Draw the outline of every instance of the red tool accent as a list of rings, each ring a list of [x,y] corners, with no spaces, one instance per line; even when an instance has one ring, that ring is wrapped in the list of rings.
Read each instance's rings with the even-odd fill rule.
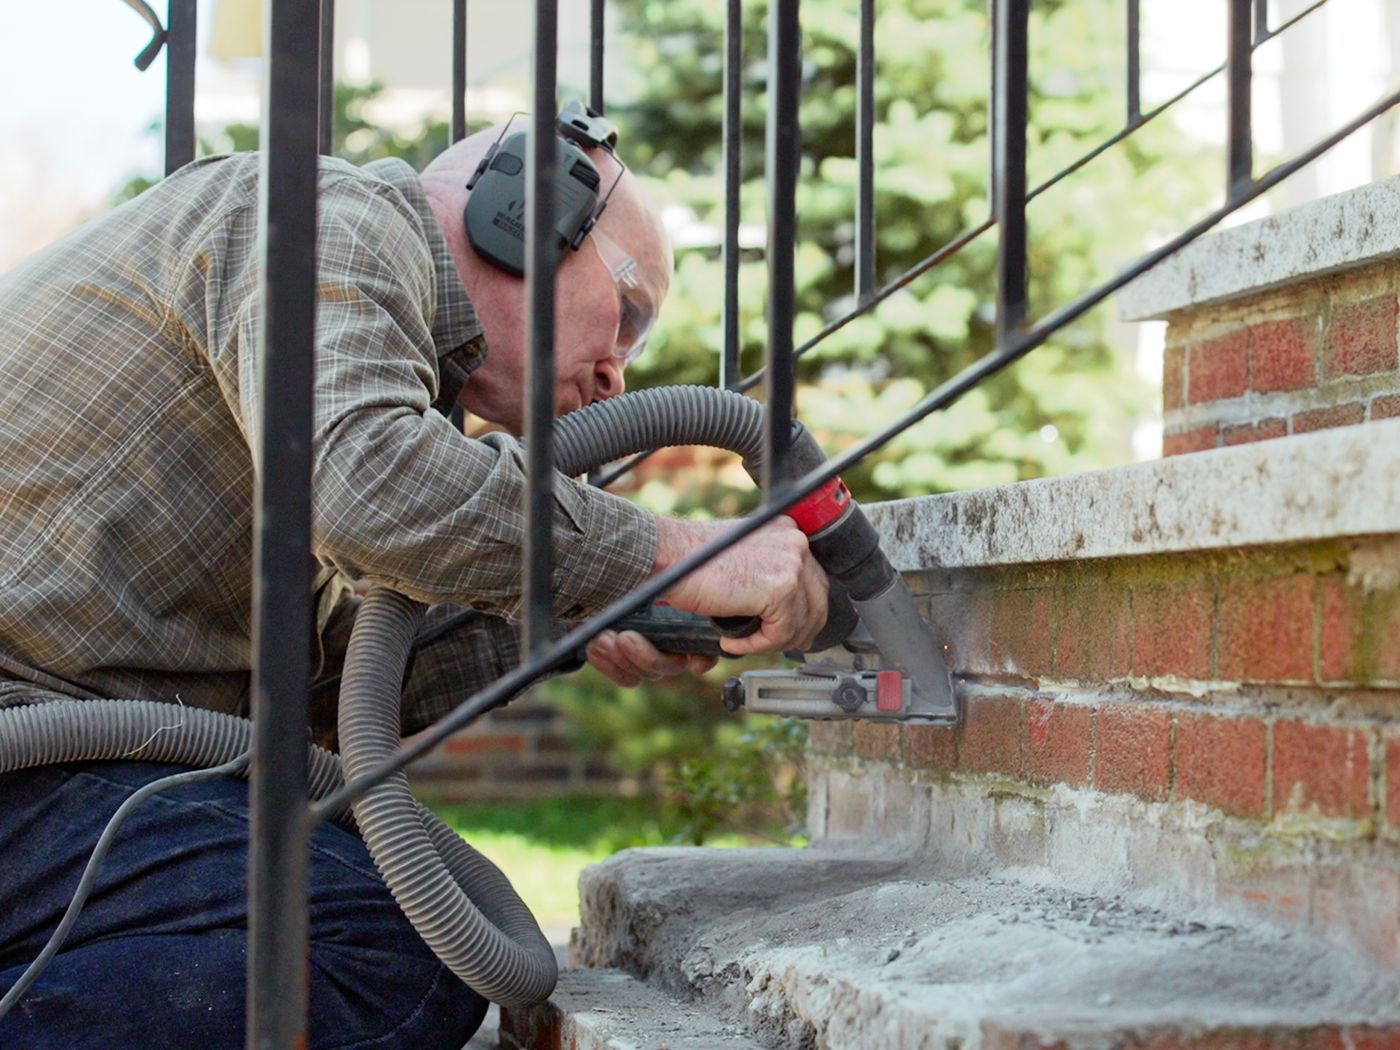
[[[877,710],[881,712],[899,713],[904,707],[903,684],[903,674],[895,670],[877,672],[876,690]]]
[[[841,517],[851,503],[851,494],[840,478],[835,477],[784,511],[806,535],[813,536]]]

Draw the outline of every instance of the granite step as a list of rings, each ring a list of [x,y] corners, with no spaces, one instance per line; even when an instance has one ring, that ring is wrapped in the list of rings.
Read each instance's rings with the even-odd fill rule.
[[[788,1050],[904,1050],[1108,1050],[1112,1048],[1235,1050],[1375,1050],[1400,1046],[1400,972],[1303,932],[1135,895],[1084,893],[1038,881],[1034,872],[937,874],[901,859],[814,848],[805,850],[648,849],[625,852],[584,873],[583,925],[574,938],[573,962],[588,968],[567,973],[549,1007],[502,1019],[503,1045],[518,1048],[650,1048],[758,1046]]]

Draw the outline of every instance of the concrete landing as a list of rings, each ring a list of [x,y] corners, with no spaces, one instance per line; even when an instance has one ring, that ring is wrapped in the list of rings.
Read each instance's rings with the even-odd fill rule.
[[[1206,913],[1171,914],[1128,896],[1095,896],[986,873],[945,879],[900,859],[822,850],[654,849],[624,852],[583,876],[583,926],[576,936],[573,962],[598,969],[568,974],[550,1010],[504,1020],[505,1046],[649,1047],[750,1045],[716,1041],[720,1035],[774,1048],[1056,1048],[1083,1050],[1131,1047],[1400,1047],[1400,977],[1344,950],[1287,930]],[[632,997],[644,994],[675,1024],[668,1033],[633,1026]],[[599,1031],[610,1023],[607,1036],[555,1040],[563,1029]],[[605,968],[621,968],[648,980],[641,986]],[[668,993],[670,1015],[653,998]]]

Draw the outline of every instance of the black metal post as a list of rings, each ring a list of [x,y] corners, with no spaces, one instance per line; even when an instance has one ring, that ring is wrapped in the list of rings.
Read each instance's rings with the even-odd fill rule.
[[[457,142],[466,137],[466,88],[467,0],[453,0],[452,41],[452,97],[451,142]]]
[[[790,445],[795,387],[794,332],[795,292],[796,189],[800,156],[799,106],[801,87],[801,38],[799,0],[772,0],[769,12],[768,65],[768,107],[766,137],[766,160],[769,191],[767,251],[768,273],[768,340],[765,354],[767,419],[763,488],[767,499],[775,499],[788,475],[784,462]]]
[[[1012,334],[1021,328],[1026,320],[1028,291],[1026,204],[1026,129],[1028,114],[1028,17],[1030,0],[995,0],[993,101],[994,211],[999,225],[997,343],[1005,346]]]
[[[247,1046],[259,1050],[280,1050],[305,1043],[307,1002],[307,846],[306,727],[312,633],[310,531],[311,431],[314,367],[318,56],[320,25],[317,0],[268,0],[263,26],[268,55],[264,65],[260,214],[262,319],[258,347],[259,398],[255,522],[252,700],[254,735],[251,793]]]
[[[1254,41],[1255,47],[1270,37],[1269,23],[1268,0],[1255,0],[1254,23]]]
[[[1253,33],[1251,0],[1229,0],[1228,52],[1227,61],[1228,108],[1229,114],[1227,200],[1234,200],[1249,188],[1253,170],[1251,108]]]
[[[591,0],[590,17],[590,107],[599,114],[605,113],[604,91],[605,87],[604,69],[605,57],[605,0]]]
[[[194,159],[196,148],[194,108],[197,15],[196,0],[170,0],[166,33],[167,89],[165,132],[165,175],[171,173]]]
[[[858,302],[866,302],[875,289],[875,250],[874,152],[873,141],[875,118],[875,0],[860,0],[860,31],[857,66],[856,154],[858,173],[855,249],[856,260],[855,291]]]
[[[530,350],[526,365],[526,403],[525,431],[529,483],[525,517],[523,659],[547,649],[553,637],[552,586],[553,463],[551,438],[554,413],[555,266],[558,254],[555,219],[557,0],[536,0],[533,83],[533,111],[526,170],[527,212],[525,274],[527,308],[526,343]]]
[[[335,18],[335,0],[320,0],[319,109],[319,152],[327,157],[334,154],[335,101],[335,50],[334,46]]]
[[[1141,120],[1141,67],[1140,0],[1127,0],[1127,60],[1126,65],[1127,127],[1135,127]]]
[[[724,45],[723,100],[724,108],[722,140],[725,202],[723,256],[724,278],[724,298],[722,316],[723,341],[720,368],[720,386],[733,387],[741,378],[740,355],[739,269],[740,265],[739,232],[741,197],[743,31],[742,18],[742,0],[727,0]]]

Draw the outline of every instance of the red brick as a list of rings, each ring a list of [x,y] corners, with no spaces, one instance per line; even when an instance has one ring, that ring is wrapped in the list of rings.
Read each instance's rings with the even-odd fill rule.
[[[809,726],[808,735],[808,749],[814,753],[823,755],[844,756],[852,754],[854,750],[853,731],[853,722],[834,719],[833,721],[812,721]]]
[[[990,634],[990,662],[993,670],[1004,671],[1027,676],[1036,676],[1051,673],[1053,657],[1053,627],[1051,593],[1047,590],[1008,590],[995,592],[991,597]]]
[[[1022,702],[1016,699],[1004,697],[970,699],[966,706],[965,724],[959,734],[958,747],[958,764],[960,769],[973,772],[996,772],[1019,777],[1023,770],[1021,742]]]
[[[935,638],[945,646],[945,656],[950,672],[967,674],[983,674],[992,670],[989,661],[989,643],[991,592],[980,588],[947,592],[933,595],[928,599],[931,625]]]
[[[1207,679],[1211,677],[1211,651],[1214,610],[1214,590],[1209,585],[1147,585],[1133,590],[1133,674],[1150,676],[1172,675],[1186,678]]]
[[[1215,424],[1205,426],[1182,432],[1165,434],[1163,441],[1163,456],[1167,457],[1212,449],[1217,447],[1219,442],[1219,427]]]
[[[1370,419],[1377,420],[1400,417],[1400,394],[1378,397],[1372,400],[1370,407]]]
[[[1334,306],[1324,357],[1324,376],[1328,379],[1351,375],[1367,375],[1397,371],[1397,303],[1394,295],[1386,295],[1358,302]]]
[[[1246,329],[1194,345],[1189,350],[1187,383],[1188,403],[1197,404],[1240,396],[1247,390],[1249,375],[1249,334]]]
[[[1218,674],[1221,679],[1260,682],[1309,682],[1313,680],[1313,620],[1315,577],[1306,574],[1262,579],[1230,579],[1222,586],[1218,641]]]
[[[454,736],[448,739],[443,746],[444,753],[453,756],[459,756],[485,754],[522,754],[524,750],[524,737],[517,733],[497,733]]]
[[[1167,347],[1164,353],[1163,388],[1163,406],[1164,412],[1179,410],[1184,404],[1186,350],[1181,347]]]
[[[855,754],[859,757],[896,763],[901,757],[901,726],[893,723],[879,723],[867,721],[859,721],[855,723],[853,734]]]
[[[1063,592],[1061,620],[1066,627],[1057,635],[1055,674],[1083,680],[1099,680],[1130,675],[1132,659],[1132,636],[1131,591],[1126,587],[1103,583],[1098,585],[1067,590]]]
[[[1351,402],[1344,404],[1311,410],[1294,415],[1292,424],[1294,433],[1299,434],[1325,429],[1358,424],[1364,421],[1365,413],[1365,406],[1359,402]]]
[[[1275,815],[1290,810],[1316,813],[1321,816],[1360,820],[1370,814],[1370,786],[1369,733],[1356,727],[1311,724],[1301,721],[1279,721],[1273,726],[1273,805]]]
[[[1251,388],[1258,392],[1288,391],[1314,386],[1316,382],[1316,368],[1313,345],[1313,323],[1310,317],[1255,325],[1251,330]]]
[[[1253,423],[1222,427],[1222,434],[1224,445],[1231,446],[1284,437],[1287,433],[1287,422],[1284,418],[1273,417]]]
[[[1373,678],[1389,682],[1400,681],[1400,590],[1391,589],[1372,592],[1367,602],[1368,608],[1367,646],[1371,657],[1370,666]]]
[[[1093,710],[1089,707],[1055,702],[1038,697],[1026,702],[1026,774],[1031,780],[1080,786],[1089,783],[1092,748]]]
[[[1363,633],[1365,605],[1365,596],[1359,589],[1349,586],[1343,576],[1332,575],[1322,578],[1320,585],[1321,614],[1320,618],[1319,677],[1322,682],[1362,682],[1367,676],[1363,655]]]
[[[1172,744],[1172,714],[1168,709],[1131,704],[1105,704],[1098,709],[1096,720],[1095,751],[1095,786],[1101,791],[1130,793],[1150,800],[1164,800],[1170,791]]]
[[[957,730],[951,727],[924,725],[907,725],[905,729],[907,763],[912,766],[942,771],[950,771],[956,767],[956,748]]]
[[[1400,729],[1391,729],[1384,731],[1384,814],[1387,825],[1394,830],[1400,830]]]
[[[1267,800],[1265,794],[1267,750],[1265,724],[1256,718],[1213,715],[1182,712],[1176,718],[1175,793],[1178,799],[1192,799],[1241,817],[1265,817]]]

